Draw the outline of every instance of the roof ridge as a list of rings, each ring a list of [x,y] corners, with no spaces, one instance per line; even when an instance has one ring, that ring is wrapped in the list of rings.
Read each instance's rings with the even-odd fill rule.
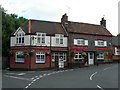
[[[31,21],[35,21],[44,22],[55,23],[60,23],[62,22],[58,22],[52,21],[42,20],[30,19]]]
[[[67,22],[69,22],[81,24],[93,25],[96,26],[102,26],[98,24],[87,23],[81,22],[69,21]]]

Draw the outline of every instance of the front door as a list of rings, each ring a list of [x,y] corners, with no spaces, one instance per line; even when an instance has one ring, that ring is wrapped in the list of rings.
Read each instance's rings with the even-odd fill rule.
[[[89,54],[88,52],[88,64],[90,65],[94,64],[94,53],[90,52]]]

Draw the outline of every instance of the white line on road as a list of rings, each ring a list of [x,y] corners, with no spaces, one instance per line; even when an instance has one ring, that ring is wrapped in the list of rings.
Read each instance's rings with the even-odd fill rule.
[[[90,76],[90,80],[92,80],[92,77],[96,74],[98,73],[96,72],[94,73]]]
[[[20,74],[15,74],[18,75],[25,75],[27,73],[18,73]]]
[[[98,88],[102,90],[104,90],[101,86],[97,85],[97,89]]]
[[[15,76],[3,75],[6,77],[18,79],[31,81],[31,79],[25,78],[15,77]]]
[[[106,68],[103,70],[106,70],[110,68],[110,67]]]

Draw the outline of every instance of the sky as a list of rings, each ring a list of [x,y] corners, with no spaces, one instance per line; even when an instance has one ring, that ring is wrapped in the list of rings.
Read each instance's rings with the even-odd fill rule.
[[[79,22],[94,24],[95,24],[99,25],[100,23],[101,18],[104,17],[106,20],[106,27],[113,35],[117,35],[118,33],[118,3],[120,0],[1,0],[0,2],[2,6],[6,10],[8,14],[17,14],[18,16],[22,16],[28,19],[32,19],[41,20],[49,21],[60,22],[63,14],[67,13],[69,22],[70,21]]]

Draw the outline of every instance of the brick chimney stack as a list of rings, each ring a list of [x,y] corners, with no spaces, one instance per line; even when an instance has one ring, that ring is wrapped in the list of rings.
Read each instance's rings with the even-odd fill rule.
[[[31,20],[29,18],[28,23],[28,33],[31,33]]]
[[[105,17],[103,17],[100,22],[100,25],[104,28],[106,28],[106,20],[103,18]]]
[[[68,17],[66,13],[62,16],[61,20],[61,24],[63,24],[64,26],[65,22],[69,21],[68,20]]]

